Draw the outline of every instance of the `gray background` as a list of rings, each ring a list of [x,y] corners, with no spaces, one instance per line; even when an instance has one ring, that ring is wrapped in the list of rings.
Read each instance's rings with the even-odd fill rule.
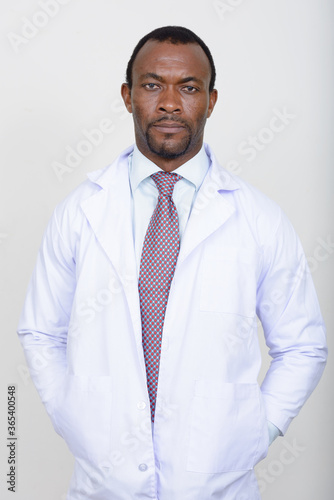
[[[17,385],[17,500],[64,500],[74,462],[64,442],[55,434],[27,372],[23,354],[15,332],[26,289],[35,261],[42,234],[55,205],[85,178],[86,172],[100,168],[111,162],[120,151],[133,142],[132,120],[122,106],[119,89],[124,77],[126,64],[138,39],[155,27],[171,24],[185,25],[202,37],[211,49],[217,66],[219,101],[206,129],[206,141],[210,143],[222,164],[256,186],[279,203],[294,224],[307,254],[329,335],[329,349],[332,343],[334,246],[323,242],[334,241],[333,214],[333,50],[333,22],[334,6],[332,0],[253,0],[199,1],[170,0],[166,2],[87,0],[59,0],[51,15],[41,8],[48,0],[0,0],[1,36],[1,189],[0,204],[1,325],[0,492],[1,499],[13,499],[13,493],[7,492],[6,475],[8,471],[6,442],[7,432],[6,417],[7,385]],[[333,444],[333,363],[330,357],[323,379],[283,439],[277,439],[271,447],[267,458],[257,466],[263,500],[331,500],[333,488],[332,456]],[[100,144],[94,145],[61,175],[55,173],[57,162],[66,166],[67,148],[77,149],[85,138],[83,131],[97,128],[105,118],[113,122]],[[271,133],[268,129],[272,116],[285,109],[290,117],[280,132]],[[244,153],[249,137],[258,137],[262,148],[253,155]],[[259,331],[264,359],[259,381],[268,367],[267,350]]]

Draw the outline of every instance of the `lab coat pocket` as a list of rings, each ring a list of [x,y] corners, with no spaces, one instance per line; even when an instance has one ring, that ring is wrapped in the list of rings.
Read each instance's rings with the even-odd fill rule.
[[[111,380],[109,376],[88,377],[84,376],[67,375],[62,389],[57,397],[51,417],[54,423],[56,431],[63,437],[72,453],[75,457],[85,459],[97,464],[107,459],[109,454],[110,446],[111,411]]]
[[[255,273],[256,263],[253,256],[246,250],[236,247],[226,246],[225,247],[211,248],[206,249],[203,261],[200,300],[200,310],[205,311],[220,312],[230,314],[235,314],[248,317],[254,317],[256,302],[256,286]]]
[[[189,442],[187,464],[187,471],[206,473],[216,473],[247,470],[251,470],[259,460],[265,457],[268,451],[268,430],[265,412],[260,390],[257,384],[224,383],[219,380],[206,380],[202,379],[196,381],[195,392],[192,403],[190,422]]]

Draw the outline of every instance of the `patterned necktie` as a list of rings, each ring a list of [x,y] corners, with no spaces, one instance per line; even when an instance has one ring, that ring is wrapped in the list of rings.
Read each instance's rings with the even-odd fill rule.
[[[178,216],[172,197],[174,186],[182,177],[178,174],[161,171],[150,176],[155,182],[159,192],[158,202],[151,218],[145,237],[141,257],[139,279],[139,290],[142,327],[142,341],[146,367],[148,391],[150,400],[152,423],[154,419],[159,370],[161,343],[165,312],[170,288],[179,252],[179,233]]]

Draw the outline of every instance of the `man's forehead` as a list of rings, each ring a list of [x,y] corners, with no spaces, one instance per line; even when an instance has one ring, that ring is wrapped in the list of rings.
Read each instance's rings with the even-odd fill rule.
[[[150,72],[155,73],[157,68],[171,69],[171,65],[176,68],[183,71],[183,73],[189,73],[190,68],[192,75],[195,70],[197,74],[203,78],[206,76],[210,77],[211,69],[209,61],[201,46],[196,43],[183,44],[179,43],[175,44],[167,41],[161,42],[153,40],[149,40],[140,50],[134,62],[133,71],[137,76],[145,74]]]

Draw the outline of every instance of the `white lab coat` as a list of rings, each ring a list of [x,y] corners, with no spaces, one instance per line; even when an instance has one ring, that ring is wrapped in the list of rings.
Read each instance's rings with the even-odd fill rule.
[[[219,166],[207,144],[211,164],[184,233],[167,307],[163,333],[154,431],[152,435],[144,358],[131,215],[131,198],[128,176],[128,149],[108,168],[94,173],[57,207],[46,231],[28,292],[19,327],[19,333],[34,382],[56,430],[65,440],[76,460],[67,500],[210,500],[256,500],[260,498],[253,468],[268,452],[267,418],[284,433],[320,379],[326,360],[325,331],[313,285],[300,243],[291,225],[277,205],[255,189]],[[261,361],[257,332],[257,316],[261,320],[272,359],[270,368],[260,389],[257,382]]]

